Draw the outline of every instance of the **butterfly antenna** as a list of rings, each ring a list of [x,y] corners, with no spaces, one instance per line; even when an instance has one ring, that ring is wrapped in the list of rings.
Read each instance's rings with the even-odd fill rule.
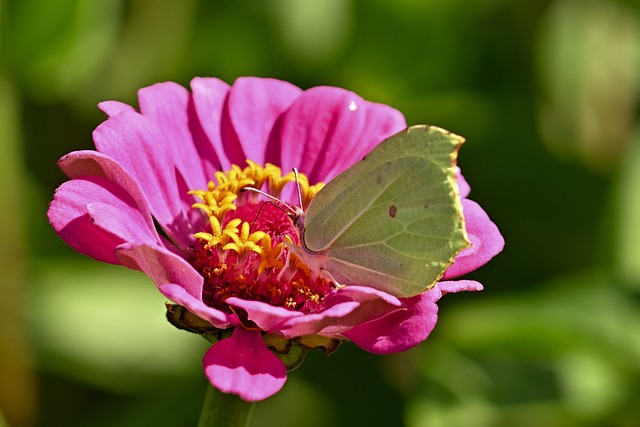
[[[250,230],[253,230],[253,228],[262,211],[267,203],[270,203],[277,207],[277,205],[271,201],[266,201],[268,202],[264,202],[260,207],[253,221],[250,226]],[[282,208],[278,206],[279,209],[283,209]]]
[[[301,187],[297,168],[293,167],[295,168],[292,168],[295,178],[295,180],[297,188],[299,202],[299,206],[302,211],[303,207],[303,204]]]
[[[276,206],[281,208],[290,214],[296,214],[296,210],[292,207],[278,198],[272,195],[253,187],[245,187],[239,190],[242,192],[249,191],[257,193],[269,199]]]

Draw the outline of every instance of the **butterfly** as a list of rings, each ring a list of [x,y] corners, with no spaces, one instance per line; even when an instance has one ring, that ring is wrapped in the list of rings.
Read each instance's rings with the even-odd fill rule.
[[[469,246],[457,181],[457,153],[465,139],[435,126],[417,125],[408,128],[384,140],[361,160],[338,175],[317,193],[305,211],[289,206],[288,211],[300,233],[300,245],[288,244],[289,251],[314,272],[331,280],[340,286],[356,285],[371,287],[399,297],[411,297],[430,289],[439,280],[461,250]]]

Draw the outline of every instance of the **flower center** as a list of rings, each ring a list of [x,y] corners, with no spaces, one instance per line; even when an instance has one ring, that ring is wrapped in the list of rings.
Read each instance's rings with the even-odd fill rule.
[[[200,210],[209,218],[204,230],[193,235],[198,241],[193,248],[192,265],[204,276],[203,300],[207,305],[229,312],[230,308],[225,303],[226,298],[233,296],[248,300],[255,300],[282,307],[307,313],[315,312],[321,307],[324,297],[333,287],[332,283],[313,274],[293,256],[289,257],[286,243],[299,244],[298,232],[284,209],[272,201],[265,201],[258,192],[241,190],[250,187],[261,190],[275,198],[279,197],[285,185],[295,179],[293,172],[283,176],[279,167],[269,164],[263,167],[247,159],[248,166],[243,169],[234,164],[228,172],[217,172],[215,176],[217,183],[209,182],[207,190],[193,190],[189,192],[201,201],[192,206]],[[299,173],[299,182],[304,208],[322,187],[322,182],[311,187],[306,176]]]

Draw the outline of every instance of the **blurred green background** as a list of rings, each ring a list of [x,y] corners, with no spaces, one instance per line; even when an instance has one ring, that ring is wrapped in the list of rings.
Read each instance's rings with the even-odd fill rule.
[[[91,132],[105,117],[95,106],[100,100],[115,99],[136,105],[136,89],[167,79],[187,85],[193,76],[216,76],[230,83],[244,74],[285,79],[299,86],[334,85],[353,90],[366,99],[389,104],[403,112],[409,124],[428,123],[445,127],[468,138],[459,161],[476,199],[499,226],[507,242],[504,253],[470,276],[486,285],[484,293],[446,296],[441,302],[440,322],[429,339],[414,350],[394,356],[373,356],[347,343],[329,358],[314,351],[288,381],[282,392],[257,406],[252,425],[460,427],[521,426],[635,426],[640,424],[640,137],[637,106],[640,92],[640,0],[321,0],[180,0],[0,0],[0,199],[3,205],[0,226],[0,426],[195,426],[206,386],[200,360],[207,346],[203,339],[175,329],[164,320],[164,299],[144,275],[90,260],[68,248],[48,226],[44,213],[56,187],[65,180],[55,161],[70,150],[92,148]]]

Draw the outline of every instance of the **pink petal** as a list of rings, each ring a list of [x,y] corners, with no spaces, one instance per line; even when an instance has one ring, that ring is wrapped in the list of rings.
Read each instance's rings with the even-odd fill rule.
[[[210,157],[213,153],[209,142],[200,126],[198,118],[191,104],[191,96],[185,88],[173,82],[166,82],[147,87],[138,91],[140,110],[143,115],[154,123],[170,144],[171,157],[189,189],[206,188],[208,179],[204,174],[204,168],[200,160],[202,156],[201,150],[209,147],[209,152],[203,153]]]
[[[212,164],[211,168],[205,164],[205,171],[208,177],[213,177],[216,170],[230,170],[232,162],[228,158],[242,158],[244,155],[241,147],[237,141],[224,141],[224,145],[222,139],[221,126],[223,110],[227,97],[230,88],[228,84],[216,78],[194,78],[191,82],[192,96],[195,112],[204,132],[212,145],[218,164]]]
[[[466,180],[461,173],[459,168],[457,168],[457,181],[461,198],[466,198],[468,195],[470,191],[470,187]]]
[[[292,319],[281,327],[280,334],[286,337],[293,337],[318,334],[329,337],[337,337],[343,332],[351,327],[348,320],[350,314],[354,312],[360,305],[358,302],[352,301],[340,303],[329,307],[318,313],[306,315],[304,317]]]
[[[399,352],[412,348],[426,339],[436,325],[438,308],[435,303],[442,294],[437,286],[430,290],[414,297],[402,300],[405,306],[405,310],[397,310],[383,317],[355,327],[343,334],[366,351],[377,354],[387,354]]]
[[[98,150],[115,159],[135,180],[144,193],[154,216],[174,242],[181,244],[185,248],[191,245],[193,232],[193,225],[198,224],[199,214],[190,207],[194,199],[187,194],[187,189],[176,174],[176,163],[170,145],[159,129],[140,114],[123,112],[101,123],[93,134],[95,145]]]
[[[174,303],[182,306],[186,308],[192,313],[203,319],[207,320],[212,326],[221,329],[225,329],[231,326],[239,325],[239,321],[237,315],[233,314],[228,314],[214,308],[207,306],[198,296],[194,296],[181,285],[172,283],[168,283],[157,286],[161,293]]]
[[[166,284],[177,284],[197,299],[202,300],[202,295],[203,277],[186,261],[177,255],[169,251],[163,247],[141,244],[124,244],[119,247],[116,252],[116,256],[120,263],[132,269],[141,271],[148,275],[154,282],[158,286]]]
[[[257,301],[248,301],[233,297],[225,300],[227,304],[246,311],[248,319],[252,321],[262,330],[289,338],[307,335],[317,334],[330,337],[341,337],[341,333],[363,322],[383,316],[401,307],[402,303],[397,298],[383,292],[367,287],[349,286],[333,292],[326,296],[323,310],[317,313],[304,315],[300,313]]]
[[[288,310],[282,307],[273,306],[263,302],[257,301],[244,300],[236,297],[230,297],[225,300],[225,303],[235,308],[241,309],[247,312],[247,318],[256,324],[260,329],[268,332],[273,331],[285,322],[290,319],[298,317],[304,317],[304,313]]]
[[[236,394],[246,401],[256,401],[266,399],[280,390],[286,381],[286,368],[279,358],[269,351],[262,339],[260,331],[247,330],[237,326],[232,336],[215,344],[208,350],[203,359],[204,372],[213,386],[226,393]]]
[[[120,263],[132,269],[142,271],[152,279],[159,289],[170,301],[183,306],[193,313],[206,320],[215,327],[222,329],[238,324],[237,315],[227,314],[204,304],[202,298],[203,277],[195,271],[187,261],[163,248],[143,245],[124,245],[117,249],[116,255]]]
[[[453,282],[440,282],[430,290],[414,297],[401,300],[405,309],[394,311],[384,317],[359,325],[343,334],[366,351],[377,354],[386,354],[395,353],[407,350],[417,345],[426,339],[434,328],[437,321],[438,307],[436,303],[443,294],[462,291],[477,291],[482,289],[482,285],[474,281],[457,281]]]
[[[341,337],[342,333],[360,324],[386,315],[391,312],[402,308],[402,303],[396,297],[371,288],[358,286],[347,286],[333,292],[326,296],[324,303],[325,309],[318,313],[292,319],[282,326],[280,332],[283,336],[292,337],[317,334],[329,337]]]
[[[371,141],[376,146],[385,139],[405,129],[407,126],[405,119],[401,112],[387,105],[365,101],[366,111],[367,115],[365,128],[361,137],[363,141]],[[368,153],[371,149],[367,144],[360,144],[360,155],[354,160],[358,161]],[[332,177],[343,171],[341,170],[335,170],[328,176]]]
[[[443,295],[445,294],[454,293],[465,291],[481,291],[484,289],[482,284],[476,281],[470,280],[457,280],[453,281],[442,281],[437,284]]]
[[[149,227],[148,219],[142,215],[135,202],[124,189],[101,177],[87,177],[83,179],[76,179],[64,183],[57,189],[48,211],[48,218],[55,230],[65,242],[78,251],[101,261],[115,264],[119,263],[113,254],[117,246],[125,242],[133,242],[160,245],[160,240],[154,229]]]
[[[89,176],[94,176],[103,177],[121,187],[134,199],[137,206],[148,225],[149,229],[155,230],[155,226],[153,222],[147,201],[136,182],[115,160],[101,153],[95,151],[85,150],[70,153],[61,158],[58,162],[60,169],[71,179]]]
[[[504,240],[495,224],[489,218],[482,208],[475,202],[468,199],[462,200],[467,232],[473,247],[465,249],[458,254],[453,264],[448,268],[442,279],[448,279],[458,277],[474,270],[480,267],[486,263],[503,249],[504,245]]]
[[[246,159],[250,159],[259,164],[265,165],[267,157],[267,150],[277,150],[277,147],[269,148],[268,143],[275,124],[280,115],[290,106],[293,101],[301,92],[299,88],[287,82],[273,79],[246,77],[236,80],[230,90],[225,111],[228,115],[223,115],[222,130],[223,141],[233,147],[239,145],[242,149],[242,153],[230,153],[229,161],[244,167]]]
[[[99,109],[105,113],[109,116],[114,116],[122,112],[135,112],[135,109],[129,105],[118,101],[105,101],[98,104]]]
[[[309,178],[310,182],[327,181],[359,160],[382,140],[406,127],[404,119],[400,113],[389,107],[367,102],[352,92],[332,87],[316,87],[308,90],[298,97],[283,117],[280,132],[280,148],[281,156],[280,163],[283,171],[288,171],[295,167],[304,172]]]

